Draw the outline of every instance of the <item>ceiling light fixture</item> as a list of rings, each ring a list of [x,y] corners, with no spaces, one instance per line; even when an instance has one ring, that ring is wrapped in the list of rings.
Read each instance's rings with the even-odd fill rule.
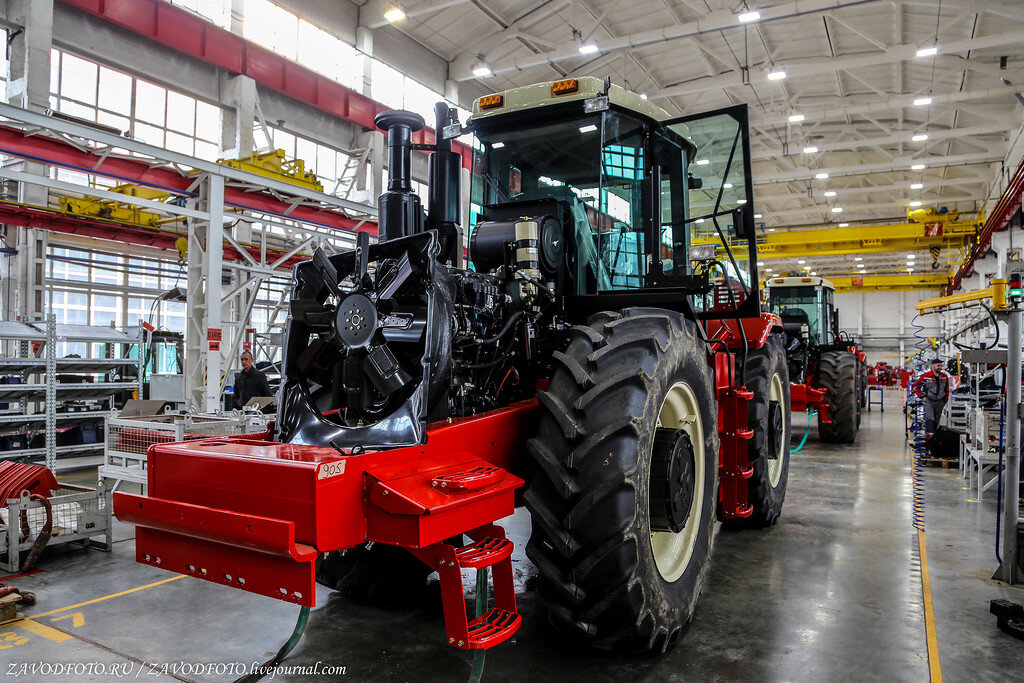
[[[578,49],[579,53],[586,55],[597,53],[599,49],[595,43],[586,43],[580,45]]]
[[[814,271],[813,271],[809,274],[812,276],[816,276],[818,274]]]
[[[833,190],[828,190],[824,192],[824,196],[827,197],[835,197],[837,194],[837,192]]]
[[[383,17],[389,22],[393,23],[401,20],[406,17],[406,13],[400,5],[393,5],[384,12]]]
[[[786,79],[787,75],[786,71],[779,69],[773,69],[767,73],[768,80],[772,81],[776,81]]]
[[[843,207],[834,207],[831,209],[832,213],[839,213],[843,212]]]
[[[505,143],[498,141],[500,142],[496,142],[492,143],[492,149],[500,149],[505,147]]]
[[[815,173],[815,178],[820,180],[829,178],[829,174],[825,172],[820,172],[816,174]]]
[[[793,114],[788,117],[788,121],[792,123],[798,123],[804,121],[806,117],[802,114]]]
[[[924,186],[923,183],[913,183],[910,185],[910,189],[916,190],[923,189]]]
[[[844,227],[848,227],[849,225],[849,223],[843,222],[844,223],[840,223],[838,227],[842,228]]]
[[[726,182],[723,186],[724,189],[729,189],[733,188],[733,184],[731,183]]]
[[[803,148],[803,153],[806,154],[813,154],[818,152],[819,148],[816,146],[810,146]]]
[[[938,46],[930,46],[928,47],[923,47],[918,49],[916,53],[916,57],[924,57],[933,56],[938,53]]]
[[[593,124],[589,124],[578,128],[580,132],[583,133],[593,132],[597,130],[597,126]]]
[[[744,199],[738,199],[737,202],[737,204],[742,205],[746,204],[748,200]]]
[[[920,97],[913,100],[913,104],[916,106],[923,106],[928,105],[932,103],[932,97]]]
[[[642,100],[648,100],[648,95],[645,93],[640,93],[640,96]]]
[[[754,216],[755,219],[758,219],[763,218],[763,215],[759,213],[755,213]]]
[[[855,257],[855,261],[859,262],[863,260],[862,257]]]
[[[804,260],[798,260],[798,264],[801,265],[803,265],[807,262]]]
[[[706,159],[699,159],[695,161],[695,165],[702,166],[708,165],[710,164],[710,160]]]
[[[922,170],[926,168],[925,164],[919,164],[914,164],[910,166],[911,170]]]
[[[917,134],[912,136],[912,141],[915,142],[920,142],[925,141],[929,138],[927,134]]]
[[[481,57],[474,65],[472,69],[473,75],[478,78],[485,78],[492,75],[491,69],[487,63]]]
[[[737,17],[738,21],[742,23],[749,23],[757,21],[760,19],[760,14],[756,11],[749,11],[739,14]]]
[[[917,200],[909,202],[909,206],[914,207],[919,207],[923,204],[922,203],[922,202]]]

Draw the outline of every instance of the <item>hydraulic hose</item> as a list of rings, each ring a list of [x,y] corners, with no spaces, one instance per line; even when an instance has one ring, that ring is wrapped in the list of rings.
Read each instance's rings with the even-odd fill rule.
[[[303,606],[300,610],[299,617],[291,635],[274,657],[262,664],[249,674],[238,678],[234,683],[255,683],[281,663],[294,648],[300,639],[306,627],[311,607]]]
[[[807,428],[799,444],[796,448],[789,451],[791,455],[800,451],[805,445],[807,441],[811,427],[811,421],[816,412],[813,408],[807,408],[808,420]]]

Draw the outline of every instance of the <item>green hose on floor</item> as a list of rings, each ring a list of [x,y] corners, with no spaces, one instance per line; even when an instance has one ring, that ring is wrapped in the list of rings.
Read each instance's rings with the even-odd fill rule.
[[[487,602],[487,594],[488,568],[478,568],[477,575],[476,602],[476,616],[478,617],[485,613]],[[482,677],[485,659],[486,649],[474,649],[472,668],[469,683],[480,683]]]
[[[251,673],[236,680],[235,683],[253,683],[259,680],[272,669],[281,663],[294,648],[300,639],[307,624],[310,611],[310,607],[304,605],[300,610],[299,616],[296,624],[290,637],[273,658],[258,667]]]
[[[811,429],[811,419],[817,412],[810,408],[807,410],[808,416],[808,423],[807,428],[804,435],[799,444],[796,448],[789,451],[790,454],[794,454],[798,452],[803,448],[807,441],[810,429]]]

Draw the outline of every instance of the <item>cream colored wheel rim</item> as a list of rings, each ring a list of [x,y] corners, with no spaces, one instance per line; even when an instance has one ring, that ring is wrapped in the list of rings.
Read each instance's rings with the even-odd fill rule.
[[[651,532],[651,545],[658,571],[667,582],[674,582],[680,578],[688,565],[699,535],[701,526],[701,512],[704,506],[705,466],[704,438],[698,402],[691,388],[686,383],[677,383],[669,391],[659,413],[658,427],[672,429],[684,429],[690,438],[694,453],[694,491],[686,526],[676,534],[670,531]]]
[[[768,478],[772,489],[780,483],[784,465],[784,461],[788,454],[789,443],[785,431],[785,414],[783,414],[782,423],[783,433],[778,457],[774,459],[767,459]],[[773,374],[769,394],[769,406],[772,401],[778,402],[781,410],[785,411],[786,407],[782,379],[778,374]]]

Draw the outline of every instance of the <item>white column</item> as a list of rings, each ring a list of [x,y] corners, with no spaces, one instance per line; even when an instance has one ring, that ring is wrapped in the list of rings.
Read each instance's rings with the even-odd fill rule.
[[[254,137],[253,126],[256,119],[256,105],[257,97],[256,82],[250,77],[242,75],[233,76],[226,74],[221,74],[221,101],[230,108],[222,110],[221,149],[224,156],[228,158],[248,157],[256,148]]]

